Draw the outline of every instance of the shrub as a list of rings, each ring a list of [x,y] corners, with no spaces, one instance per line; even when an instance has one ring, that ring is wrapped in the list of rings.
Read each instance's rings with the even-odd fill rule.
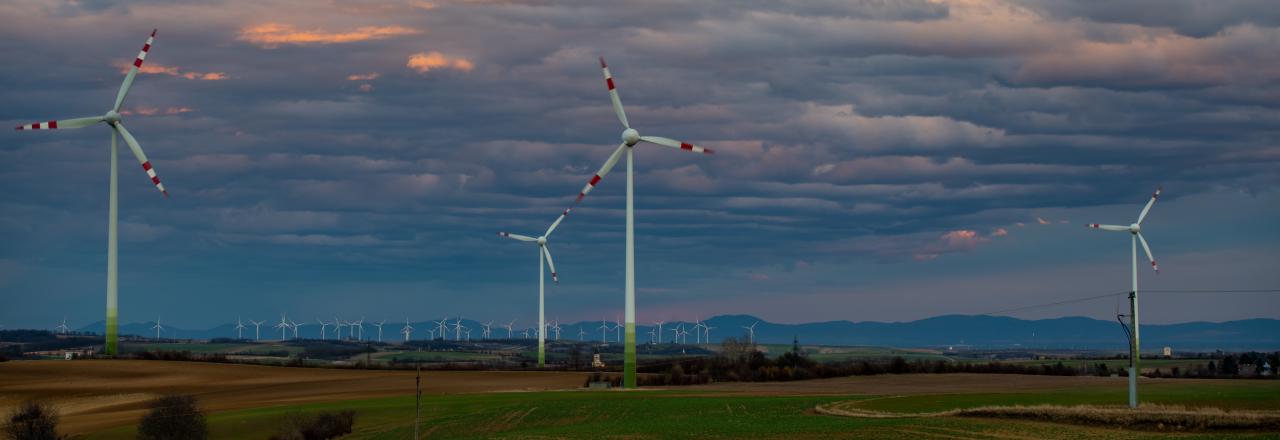
[[[138,438],[146,440],[203,440],[207,438],[207,428],[205,418],[198,408],[196,397],[189,395],[178,395],[174,394],[158,397],[149,403],[150,410],[141,420],[138,427]]]
[[[26,401],[11,412],[4,427],[5,437],[17,440],[44,440],[61,439],[56,433],[58,418],[56,410],[51,404],[35,401]]]
[[[333,412],[322,412],[308,415],[303,413],[297,412],[289,414],[285,425],[280,432],[270,437],[271,440],[322,440],[335,438],[351,433],[356,415],[353,409]]]

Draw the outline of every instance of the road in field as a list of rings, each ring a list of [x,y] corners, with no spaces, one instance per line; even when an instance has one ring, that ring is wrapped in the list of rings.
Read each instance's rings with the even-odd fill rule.
[[[84,360],[80,361],[13,361],[0,363],[0,414],[8,413],[13,406],[29,398],[45,399],[59,406],[62,417],[60,433],[73,435],[134,423],[142,416],[147,400],[164,393],[187,393],[196,395],[205,410],[213,412],[260,407],[408,395],[414,394],[414,372],[271,367],[267,366],[181,362],[114,360]],[[495,372],[432,371],[424,373],[424,394],[440,394],[509,391],[536,391],[581,388],[585,382],[587,373],[549,372]]]

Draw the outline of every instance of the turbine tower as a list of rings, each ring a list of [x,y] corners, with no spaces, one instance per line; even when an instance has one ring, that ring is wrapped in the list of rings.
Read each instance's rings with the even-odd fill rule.
[[[512,339],[513,337],[513,326],[516,321],[514,318],[512,321],[511,321],[507,324],[505,326],[508,331],[508,339]]]
[[[404,328],[402,326],[401,332],[404,336],[406,343],[410,341],[412,333],[414,329],[410,324],[408,319],[406,316]]]
[[[607,333],[610,328],[607,322],[602,317],[602,324],[598,328],[602,333],[602,343],[607,343]]]
[[[487,340],[491,338],[491,328],[493,324],[492,320],[486,324],[482,324],[483,329],[482,332],[482,337]]]
[[[564,211],[547,229],[544,234],[536,238],[522,235],[503,232],[499,232],[498,235],[520,241],[535,243],[538,247],[539,289],[538,303],[539,317],[538,344],[538,368],[545,368],[545,342],[546,336],[545,301],[544,260],[550,270],[554,282],[558,285],[558,276],[547,244],[549,237],[566,216],[572,208]]]
[[[119,110],[139,70],[153,43],[156,32],[154,29],[131,66],[118,91],[113,107],[103,115],[97,116],[41,122],[16,127],[16,130],[39,130],[83,128],[105,122],[111,129],[111,147],[109,195],[108,242],[105,354],[114,356],[118,353],[118,238],[118,206],[117,137],[122,137],[156,188],[167,198],[168,194],[139,144],[123,124]]]
[[[243,337],[243,330],[247,327],[244,326],[240,317],[238,315],[236,325],[234,329],[237,331],[237,339],[242,341]]]
[[[261,340],[260,339],[260,326],[267,321],[258,321],[250,320],[250,321],[255,327],[255,341]]]
[[[54,330],[61,334],[68,334],[69,328],[67,325],[67,319],[65,316],[60,325],[56,326]]]
[[[386,321],[385,319],[377,323],[372,323],[370,324],[378,328],[378,342],[381,343],[382,341],[382,337],[383,325],[384,325]]]
[[[1142,210],[1135,222],[1127,226],[1099,224],[1090,224],[1089,227],[1106,231],[1127,232],[1131,234],[1131,272],[1132,288],[1129,293],[1130,317],[1130,325],[1132,329],[1130,337],[1130,352],[1131,360],[1128,377],[1129,393],[1129,406],[1135,409],[1138,405],[1137,384],[1137,377],[1140,373],[1139,361],[1140,357],[1140,349],[1138,299],[1138,275],[1137,264],[1138,258],[1137,247],[1139,242],[1148,257],[1152,268],[1159,274],[1159,269],[1148,244],[1141,232],[1141,224],[1160,195],[1161,189],[1157,188],[1148,202]]]
[[[665,321],[658,321],[654,323],[656,325],[657,329],[656,335],[657,337],[657,343],[660,344],[662,343],[661,337],[662,331],[662,327],[665,323]]]
[[[282,313],[280,322],[274,327],[281,329],[281,336],[280,340],[282,341],[286,340],[286,331],[289,327],[289,325],[286,321],[286,316]]]
[[[581,202],[584,198],[615,165],[625,150],[627,157],[625,260],[625,308],[624,381],[624,388],[636,388],[635,308],[634,189],[634,170],[633,147],[640,142],[645,142],[705,154],[713,154],[712,150],[668,138],[655,136],[643,136],[629,124],[613,80],[603,56],[600,63],[616,116],[624,128],[621,135],[622,143],[610,156],[605,163],[583,188],[575,199],[574,206]],[[567,215],[571,208],[563,213]]]
[[[155,339],[158,340],[160,339],[160,335],[161,331],[165,328],[160,324],[160,317],[158,316],[154,326],[151,328],[156,331],[156,335]]]
[[[325,340],[325,336],[326,328],[331,324],[324,321],[318,318],[317,317],[317,321],[321,326],[320,334],[321,336],[321,340]]]
[[[749,326],[740,326],[744,329],[748,331],[749,339],[749,343],[754,343],[754,329],[759,322],[758,320]]]
[[[293,329],[294,333],[294,339],[299,339],[299,334],[300,328],[302,325],[306,325],[306,323],[305,322],[301,323],[293,322],[295,321],[290,320],[290,325]]]

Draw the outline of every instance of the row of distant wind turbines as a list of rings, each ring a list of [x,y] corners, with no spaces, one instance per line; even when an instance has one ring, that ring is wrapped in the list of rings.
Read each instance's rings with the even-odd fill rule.
[[[622,125],[621,143],[579,193],[573,204],[560,215],[541,236],[535,237],[501,232],[501,236],[538,245],[539,275],[539,366],[544,366],[546,326],[545,315],[544,262],[558,284],[558,277],[547,245],[548,239],[560,223],[613,168],[625,151],[627,158],[625,235],[625,306],[624,387],[636,388],[634,230],[634,172],[633,147],[642,142],[711,155],[712,150],[664,137],[642,135],[629,124],[616,87],[605,61],[601,56],[600,63],[615,114]],[[62,120],[53,120],[16,127],[17,130],[71,129],[106,123],[111,130],[111,171],[110,175],[106,326],[106,353],[118,353],[117,272],[118,187],[117,164],[117,137],[123,138],[156,188],[167,197],[167,192],[141,147],[124,125],[119,111],[150,49],[156,34],[154,29],[124,79],[112,107],[104,115]],[[1159,194],[1158,189],[1134,223],[1127,226],[1091,224],[1093,228],[1131,233],[1132,275],[1132,290],[1130,296],[1131,343],[1130,406],[1137,406],[1136,379],[1139,341],[1137,279],[1137,243],[1141,243],[1154,269],[1156,264],[1141,230],[1141,224]]]

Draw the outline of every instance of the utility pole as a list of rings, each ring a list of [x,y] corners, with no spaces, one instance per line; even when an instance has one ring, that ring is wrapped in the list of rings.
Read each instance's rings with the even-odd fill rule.
[[[415,398],[415,408],[414,431],[413,440],[419,440],[419,427],[420,407],[421,393],[422,395],[421,386],[421,360],[416,363],[415,389],[416,387]]]

